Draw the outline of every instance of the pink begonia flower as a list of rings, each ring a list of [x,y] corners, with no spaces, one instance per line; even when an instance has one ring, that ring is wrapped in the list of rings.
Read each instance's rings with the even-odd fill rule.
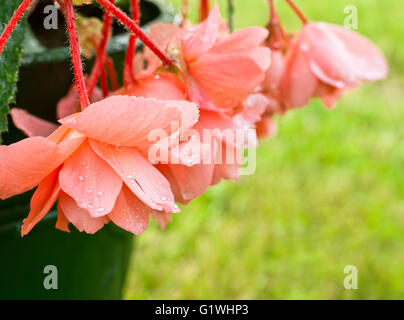
[[[249,27],[230,34],[223,28],[218,7],[215,5],[205,22],[183,29],[173,24],[157,24],[152,27],[149,35],[157,44],[171,55],[177,58],[182,77],[186,84],[190,100],[198,104],[201,108],[209,110],[218,110],[232,114],[234,109],[261,83],[270,64],[270,50],[262,45],[269,33],[265,28],[257,27]],[[147,48],[143,56],[148,66],[144,71],[136,70],[139,78],[153,74],[162,64]],[[138,61],[142,61],[142,57],[138,56]],[[137,63],[138,67],[143,63]]]
[[[31,137],[9,146],[0,146],[0,198],[5,199],[38,186],[31,200],[31,210],[21,229],[21,235],[26,235],[47,213],[58,199],[58,219],[56,227],[68,232],[68,222],[72,223],[78,230],[93,234],[111,221],[120,227],[137,235],[143,232],[147,226],[149,215],[154,209],[162,214],[152,213],[162,225],[168,220],[165,214],[179,212],[167,180],[148,160],[137,147],[144,145],[150,132],[155,129],[163,129],[170,134],[177,134],[171,130],[170,123],[174,121],[180,123],[180,128],[190,128],[198,121],[198,109],[195,104],[184,101],[170,101],[122,96],[113,96],[91,105],[82,112],[70,116],[59,121],[62,125],[48,137]],[[32,135],[38,135],[31,130]]]
[[[385,78],[388,72],[388,66],[382,54],[376,46],[363,36],[339,26],[320,22],[308,22],[299,32],[294,39],[286,57],[286,66],[279,87],[283,108],[287,109],[305,106],[312,97],[320,97],[326,106],[331,108],[344,93],[355,88],[363,81],[373,81]]]
[[[270,64],[270,50],[261,45],[268,35],[268,31],[264,28],[256,27],[247,28],[230,34],[226,25],[221,21],[217,4],[206,20],[198,25],[184,28],[169,24],[157,24],[151,28],[149,36],[164,50],[177,59],[180,75],[184,83],[180,85],[177,80],[175,86],[185,86],[184,98],[198,104],[201,108],[199,121],[194,127],[202,138],[204,130],[233,130],[236,137],[236,129],[253,129],[263,111],[252,110],[254,106],[245,107],[245,101],[254,101],[254,98],[247,98],[263,80],[266,71]],[[185,203],[204,193],[208,187],[217,183],[222,179],[238,179],[238,174],[241,163],[240,159],[242,146],[226,140],[224,136],[216,133],[208,143],[208,147],[212,159],[211,163],[203,163],[191,165],[181,164],[162,164],[158,166],[170,182],[177,201]],[[146,88],[142,82],[146,77],[151,77],[162,64],[147,48],[144,53],[136,57],[138,69],[134,71],[140,82],[137,91],[130,94],[157,96],[162,99],[167,99],[158,87],[152,90],[150,86]],[[234,163],[227,163],[225,159],[220,159],[216,157],[225,157],[226,150],[234,155]],[[147,62],[147,68],[142,71],[143,59]],[[221,156],[218,151],[221,147],[224,152]],[[182,88],[176,92],[184,92]],[[262,105],[262,99],[257,99]],[[250,116],[256,112],[256,117]]]

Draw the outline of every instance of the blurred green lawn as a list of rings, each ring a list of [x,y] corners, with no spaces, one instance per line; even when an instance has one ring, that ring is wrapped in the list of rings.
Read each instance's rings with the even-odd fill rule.
[[[333,111],[326,110],[319,101],[313,101],[309,107],[292,112],[278,119],[279,131],[277,136],[262,143],[258,150],[257,170],[255,175],[241,178],[240,183],[226,182],[212,188],[202,197],[183,208],[166,230],[161,231],[154,221],[144,234],[136,239],[136,245],[126,291],[126,298],[135,299],[369,299],[404,298],[404,146],[402,142],[404,137],[404,60],[402,0],[340,0],[334,1],[296,0],[311,19],[342,24],[345,18],[344,7],[351,4],[357,5],[359,16],[359,32],[369,37],[380,46],[388,58],[391,68],[389,79],[375,84],[365,84],[357,91],[346,95]],[[266,24],[268,12],[265,0],[235,0],[237,27]],[[359,271],[359,290],[344,290],[343,282],[345,275],[343,270],[346,265],[356,265]],[[280,13],[286,25],[293,29],[300,24],[282,0],[278,0]],[[226,13],[226,1],[220,1],[222,13]]]

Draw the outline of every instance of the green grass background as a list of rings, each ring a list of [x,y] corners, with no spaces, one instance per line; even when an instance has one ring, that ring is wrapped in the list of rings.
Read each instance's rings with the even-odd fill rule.
[[[357,5],[359,17],[358,31],[369,37],[383,49],[392,70],[387,80],[372,84],[365,84],[358,90],[345,96],[334,110],[326,110],[319,101],[314,101],[307,107],[278,118],[279,134],[273,138],[262,142],[258,149],[257,170],[255,175],[242,177],[239,183],[226,182],[212,188],[203,196],[182,209],[167,229],[162,231],[154,221],[144,234],[137,238],[125,296],[131,299],[391,299],[404,298],[404,125],[404,45],[403,3],[399,0],[338,0],[332,1],[296,0],[310,19],[343,24],[345,5]],[[266,0],[234,0],[236,28],[252,25],[265,25],[268,17]],[[359,290],[345,290],[343,283],[345,275],[343,271],[346,265],[356,265],[359,273]],[[282,0],[278,0],[279,11],[285,25],[292,30],[300,26],[298,21]],[[226,1],[219,1],[224,17],[226,13]]]

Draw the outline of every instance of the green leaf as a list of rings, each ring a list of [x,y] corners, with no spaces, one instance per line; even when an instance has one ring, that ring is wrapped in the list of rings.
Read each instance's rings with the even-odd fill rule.
[[[9,112],[9,104],[15,102],[15,97],[17,86],[19,68],[23,55],[23,48],[26,26],[27,25],[25,17],[23,17],[21,22],[17,26],[11,36],[0,58],[0,143],[1,141],[1,133],[7,131],[7,116]],[[19,5],[22,0],[8,0],[2,2],[0,5],[0,20],[1,32]]]

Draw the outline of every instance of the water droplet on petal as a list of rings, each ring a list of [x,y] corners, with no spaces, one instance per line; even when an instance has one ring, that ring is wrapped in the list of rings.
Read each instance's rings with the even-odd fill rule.
[[[303,42],[304,43],[301,43],[300,47],[301,51],[308,51],[309,47],[309,45],[308,44]]]
[[[101,191],[98,191],[97,194],[97,196],[101,196],[100,197],[104,195],[105,194]]]
[[[69,118],[71,119],[67,119],[66,118],[65,123],[70,124],[74,124],[72,125],[76,124],[76,120],[74,119]]]

